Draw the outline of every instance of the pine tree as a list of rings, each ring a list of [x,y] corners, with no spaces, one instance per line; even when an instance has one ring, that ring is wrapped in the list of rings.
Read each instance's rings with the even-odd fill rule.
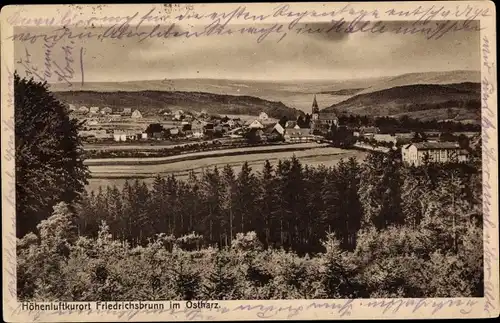
[[[248,231],[252,231],[254,227],[258,225],[255,220],[255,204],[254,204],[256,196],[256,182],[254,174],[252,174],[252,170],[248,163],[245,161],[237,178],[237,186],[238,216],[235,222],[237,232],[243,233]]]
[[[150,216],[154,225],[156,233],[167,233],[168,231],[166,216],[164,216],[168,209],[167,207],[164,185],[165,187],[165,180],[159,175],[157,175],[154,180],[151,191],[151,204],[149,208]]]
[[[290,171],[288,174],[287,183],[285,187],[285,197],[288,198],[289,210],[287,222],[288,222],[288,230],[291,241],[290,242],[291,246],[295,246],[299,244],[304,233],[302,232],[304,228],[300,224],[301,215],[305,213],[305,204],[304,195],[305,197],[303,171],[301,163],[294,154],[290,161],[291,163]]]
[[[325,166],[321,165],[318,167],[306,167],[304,173],[305,183],[305,201],[306,209],[302,217],[303,219],[304,227],[307,231],[305,240],[304,241],[304,249],[310,251],[314,251],[321,247],[320,244],[320,239],[324,238],[324,233],[328,227],[328,223],[325,210],[326,207],[323,193],[326,193],[326,188],[328,179],[329,171]]]
[[[215,256],[211,264],[211,269],[209,267],[206,281],[203,287],[203,294],[207,299],[220,300],[238,300],[241,296],[237,288],[237,279],[235,271],[232,267],[230,254],[226,251],[218,251]]]
[[[125,239],[125,231],[121,224],[121,217],[123,213],[123,209],[122,194],[118,189],[115,184],[112,188],[108,187],[107,197],[108,203],[108,219],[105,220],[109,223],[111,230],[115,236],[121,239]]]
[[[234,235],[233,229],[234,229],[233,223],[235,206],[237,202],[236,199],[236,190],[237,188],[236,177],[232,168],[228,163],[223,170],[223,176],[222,174],[225,189],[224,196],[224,208],[227,214],[227,218],[222,225],[227,229],[224,230],[226,238],[225,246],[230,245]]]
[[[123,187],[122,192],[123,209],[122,214],[121,221],[121,225],[126,233],[126,240],[132,243],[135,237],[133,231],[133,223],[135,208],[134,210],[135,200],[135,193],[133,188],[127,180],[126,180]]]
[[[263,169],[260,179],[261,192],[259,195],[259,208],[261,212],[263,220],[262,226],[257,229],[259,233],[259,237],[264,242],[266,247],[270,246],[273,241],[271,233],[278,229],[277,214],[278,210],[277,205],[278,196],[276,179],[274,173],[273,167],[268,160],[266,160]]]
[[[206,214],[204,221],[208,226],[208,238],[211,243],[218,242],[216,243],[221,243],[220,227],[220,222],[223,217],[222,206],[222,180],[218,168],[216,167],[212,170],[208,170],[204,173],[202,183]]]

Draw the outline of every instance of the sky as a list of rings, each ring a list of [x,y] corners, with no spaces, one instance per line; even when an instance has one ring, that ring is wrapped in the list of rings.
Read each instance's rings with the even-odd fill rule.
[[[332,33],[296,34],[296,30],[307,26],[298,25],[279,42],[282,34],[271,34],[261,42],[257,42],[258,35],[239,34],[193,38],[182,37],[165,39],[150,38],[138,43],[138,38],[116,40],[110,39],[100,40],[96,38],[81,40],[62,39],[49,49],[41,40],[34,43],[15,41],[16,68],[21,75],[27,71],[40,73],[45,71],[49,83],[66,81],[57,76],[56,70],[66,70],[65,79],[70,78],[74,81],[84,78],[86,82],[111,82],[192,78],[261,80],[338,80],[398,75],[416,72],[464,70],[480,70],[480,48],[479,31],[450,32],[439,39],[428,40],[423,34],[396,34],[390,31],[383,33]],[[203,26],[176,26],[173,30],[179,31],[192,30],[202,30]],[[16,30],[17,34],[28,31],[37,34],[49,32],[38,29]],[[329,28],[329,23],[316,23],[306,27]],[[409,26],[409,23],[386,23],[392,31],[397,24]],[[237,29],[248,26],[230,24],[229,28]],[[98,34],[104,31],[96,27],[92,32]],[[258,28],[271,26],[253,25]],[[145,26],[149,32],[152,27]],[[75,35],[78,30],[71,30]],[[82,57],[80,65],[80,48]]]

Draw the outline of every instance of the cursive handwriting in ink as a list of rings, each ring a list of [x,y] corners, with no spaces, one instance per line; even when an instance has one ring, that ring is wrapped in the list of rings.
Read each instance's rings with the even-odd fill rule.
[[[45,73],[40,73],[37,66],[32,63],[31,59],[31,55],[28,50],[29,49],[25,48],[25,55],[17,60],[16,63],[21,65],[24,67],[25,71],[27,77],[30,78],[32,77],[37,78],[41,81],[45,81],[46,80],[44,74]]]
[[[69,45],[65,46],[63,46],[62,49],[65,55],[65,63],[64,67],[59,66],[59,64],[55,62],[53,63],[56,68],[58,69],[53,72],[58,76],[58,81],[62,81],[66,82],[71,88],[72,84],[71,80],[73,77],[75,72],[72,66],[73,66],[74,61],[73,56],[73,47]],[[73,40],[71,43],[74,44]]]
[[[84,47],[80,48],[80,65],[81,81],[81,85],[85,84],[84,83],[84,65],[83,61]]]
[[[489,232],[492,229],[496,229],[496,225],[491,218],[492,214],[492,188],[490,184],[491,176],[491,164],[495,167],[497,158],[495,152],[495,147],[490,147],[492,139],[490,135],[496,128],[493,122],[496,118],[496,113],[490,108],[489,99],[495,94],[496,90],[491,80],[494,64],[490,59],[491,52],[490,48],[491,44],[487,36],[482,37],[482,44],[481,48],[483,65],[486,69],[486,73],[483,73],[481,85],[481,104],[482,144],[483,192],[483,229],[484,257],[485,280],[484,293],[485,302],[483,310],[490,315],[496,308],[497,301],[492,282],[490,281],[492,274],[492,263],[498,258],[498,252],[492,244],[492,238]]]
[[[490,49],[490,44],[488,39],[485,35],[483,38],[483,44],[481,50],[482,50],[483,66],[487,68],[487,72],[491,75],[492,70],[494,67],[495,63],[489,61],[489,55],[491,54]]]
[[[29,78],[33,77],[43,82],[57,81],[62,82],[71,87],[73,84],[75,76],[75,65],[76,63],[74,49],[74,41],[71,41],[69,45],[65,45],[60,47],[55,47],[56,42],[44,43],[44,53],[43,68],[38,67],[32,60],[32,55],[26,47],[24,55],[21,57],[15,62],[23,67],[27,77]],[[84,50],[82,47],[79,52],[79,71],[81,75],[81,83],[83,86],[84,80],[84,71],[83,56]],[[63,52],[65,58],[60,62],[54,59],[54,52],[59,50]]]

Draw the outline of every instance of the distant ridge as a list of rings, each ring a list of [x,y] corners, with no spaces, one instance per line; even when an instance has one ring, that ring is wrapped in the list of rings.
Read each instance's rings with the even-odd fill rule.
[[[291,93],[313,93],[341,91],[352,91],[360,89],[363,94],[397,86],[416,84],[447,84],[469,82],[480,82],[480,71],[455,70],[457,71],[410,73],[394,76],[372,77],[359,79],[337,80],[333,78],[329,80],[301,80],[277,81],[210,79],[177,79],[147,80],[116,82],[87,82],[83,85],[76,83],[69,87],[65,84],[60,83],[50,84],[51,90],[55,92],[70,91],[92,91],[103,92],[126,91],[145,91],[149,90],[158,91],[208,92],[217,94],[246,95],[257,96],[261,94],[286,92]]]
[[[377,116],[398,116],[406,115],[423,120],[451,120],[463,122],[478,123],[480,120],[480,101],[481,87],[480,83],[465,82],[456,84],[419,84],[399,86],[373,92],[358,94],[344,101],[326,108],[321,111],[331,111],[341,114],[345,114]]]
[[[480,83],[481,75],[480,71],[456,70],[458,71],[442,72],[410,73],[384,79],[371,85],[358,93],[359,94],[374,92],[399,86],[421,84],[453,84],[470,82],[473,83]]]
[[[91,91],[96,93],[153,91],[162,92],[192,92],[194,97],[198,93],[208,93],[225,96],[248,96],[265,100],[271,102],[281,102],[288,107],[297,108],[309,113],[313,94],[319,94],[323,97],[319,98],[321,107],[328,106],[356,95],[369,93],[400,86],[420,84],[441,84],[476,83],[480,82],[480,71],[456,70],[458,71],[409,73],[396,76],[370,77],[362,79],[338,80],[333,79],[329,80],[300,80],[278,81],[210,79],[189,79],[153,80],[118,82],[88,82],[82,85],[76,82],[71,88],[64,84],[51,84],[49,88],[65,97],[65,92]],[[143,98],[146,102],[141,103],[148,105],[147,98]],[[135,105],[140,103],[136,100]],[[289,112],[285,115],[289,116]]]
[[[218,114],[224,114],[259,115],[260,112],[264,111],[271,117],[278,118],[285,116],[291,118],[295,118],[299,115],[303,115],[303,112],[288,107],[282,103],[270,101],[250,96],[242,96],[222,95],[210,93],[200,92],[164,91],[121,91],[107,92],[85,91],[66,91],[62,92],[55,92],[54,95],[61,101],[78,106],[84,105],[88,107],[90,106],[109,107],[120,110],[124,108],[138,109],[143,113],[156,113],[163,109],[175,110],[180,109],[187,111],[198,111],[205,110],[209,113]]]

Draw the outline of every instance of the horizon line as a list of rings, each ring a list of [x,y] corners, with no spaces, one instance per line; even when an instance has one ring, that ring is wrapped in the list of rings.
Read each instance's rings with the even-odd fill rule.
[[[315,82],[334,81],[352,81],[372,79],[392,77],[396,77],[413,74],[439,73],[454,72],[477,72],[481,73],[481,70],[471,69],[472,70],[464,69],[457,70],[434,71],[416,72],[411,72],[399,74],[372,76],[363,77],[343,78],[319,78],[285,79],[262,79],[240,78],[221,78],[199,77],[178,77],[174,78],[152,79],[141,79],[117,81],[88,81],[84,83],[130,83],[134,82],[157,81],[161,82],[165,81],[186,80],[201,80],[234,81],[264,82],[283,82],[287,83],[303,81]],[[58,82],[54,83],[47,83],[53,85],[66,84],[63,82]]]

